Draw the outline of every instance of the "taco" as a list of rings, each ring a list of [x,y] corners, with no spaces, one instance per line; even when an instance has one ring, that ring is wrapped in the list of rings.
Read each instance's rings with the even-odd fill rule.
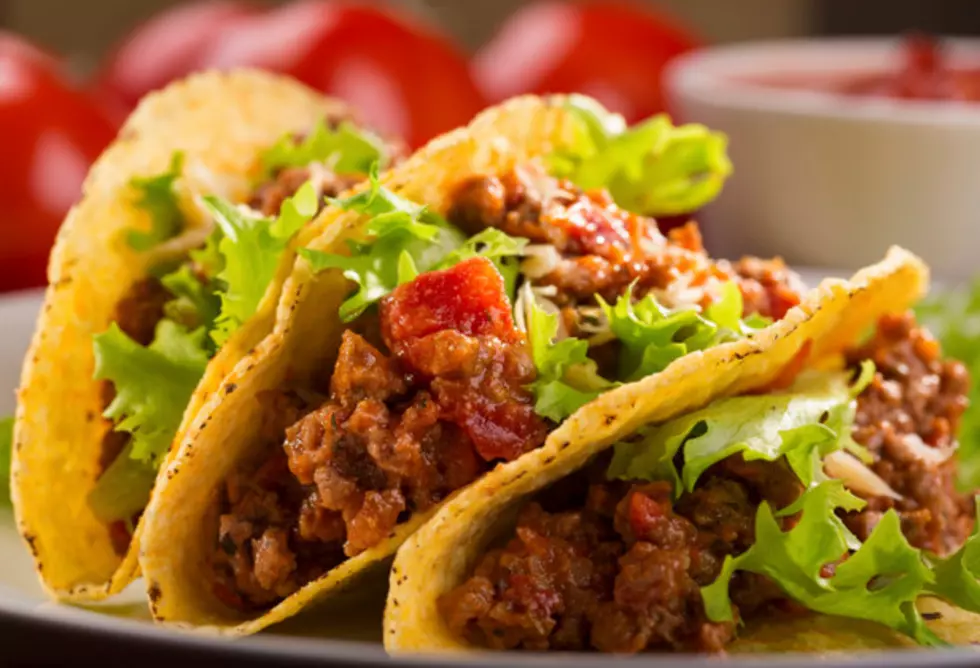
[[[274,332],[238,365],[186,436],[146,514],[147,531],[141,562],[155,619],[232,634],[252,633],[355,581],[353,577],[386,558],[449,497],[501,463],[539,449],[570,415],[605,392],[665,368],[674,359],[735,340],[750,340],[771,321],[780,319],[802,298],[798,278],[779,260],[716,261],[707,256],[693,223],[664,236],[651,219],[616,204],[664,214],[695,209],[716,195],[729,171],[724,137],[699,126],[675,127],[663,116],[630,128],[588,98],[522,97],[482,113],[468,126],[435,140],[411,158],[333,203],[324,217],[323,234],[304,249],[284,287]]]
[[[563,426],[560,442],[494,471],[454,498],[402,547],[392,567],[383,638],[390,652],[488,649],[635,652],[821,652],[921,645],[970,644],[980,639],[980,590],[974,500],[956,488],[956,434],[965,408],[969,379],[962,363],[944,358],[939,345],[907,310],[923,286],[923,267],[911,257],[893,252],[889,259],[860,273],[837,298],[825,285],[812,296],[813,318],[798,308],[766,332],[773,339],[751,358],[748,341],[681,359],[661,373],[622,391],[645,399],[645,421],[602,432],[602,416],[616,413],[614,393],[602,397]],[[789,384],[777,348],[802,335],[812,340],[813,353]],[[853,320],[845,327],[817,318],[837,300]],[[719,398],[700,407],[688,397],[710,394]]]
[[[273,328],[275,303],[293,260],[291,246],[319,233],[314,218],[326,200],[364,179],[371,165],[395,157],[400,149],[359,128],[347,106],[325,98],[291,80],[251,71],[205,74],[172,85],[144,100],[88,176],[81,201],[73,208],[59,234],[49,266],[50,284],[21,380],[12,467],[12,492],[19,530],[32,553],[44,587],[57,598],[96,599],[118,592],[136,575],[142,511],[173,440],[178,439],[205,401],[235,364]]]

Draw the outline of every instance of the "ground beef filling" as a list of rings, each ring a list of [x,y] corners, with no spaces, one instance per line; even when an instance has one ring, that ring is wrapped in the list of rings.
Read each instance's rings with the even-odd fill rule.
[[[531,244],[545,244],[557,251],[557,257],[549,252],[550,260],[537,260],[539,276],[530,276],[536,285],[554,287],[552,299],[559,307],[595,306],[596,294],[612,303],[635,281],[634,296],[640,297],[652,291],[664,305],[672,307],[693,304],[705,306],[716,296],[710,288],[733,279],[741,286],[747,312],[778,319],[801,300],[802,284],[781,260],[744,259],[735,265],[707,258],[696,224],[691,223],[671,231],[666,238],[658,230],[656,220],[619,209],[605,190],[583,192],[570,182],[554,178],[532,168],[522,168],[503,175],[475,177],[463,182],[455,191],[448,219],[471,234],[492,226],[512,235],[529,239]],[[566,322],[574,318],[566,313]]]
[[[402,286],[382,301],[379,313],[380,340],[376,345],[352,330],[345,331],[329,387],[329,398],[283,429],[266,460],[229,478],[225,485],[215,557],[216,589],[223,600],[240,607],[262,607],[274,602],[344,559],[380,543],[411,513],[427,509],[481,474],[495,461],[512,459],[542,444],[549,428],[534,412],[532,397],[525,387],[536,375],[523,334],[515,328],[500,276],[488,261],[477,257],[446,270],[428,273]],[[242,494],[241,490],[257,489],[262,509],[256,512],[254,495]]]
[[[567,481],[524,510],[513,538],[504,548],[486,553],[469,579],[438,601],[450,630],[473,643],[497,649],[569,650],[590,649],[617,653],[664,649],[718,652],[734,637],[733,625],[710,623],[705,617],[698,587],[714,582],[726,554],[738,554],[752,545],[755,513],[761,499],[784,508],[802,492],[795,476],[780,463],[746,462],[735,456],[712,467],[694,490],[671,505],[670,483],[600,482],[606,466],[596,466],[586,496],[568,490],[579,481]],[[865,510],[845,515],[846,524],[864,541],[887,508],[897,509],[905,534],[912,545],[945,555],[957,549],[974,524],[969,501],[955,490],[953,460],[932,464],[911,452],[906,440],[912,435],[930,448],[954,448],[956,430],[966,405],[967,373],[959,362],[942,360],[938,344],[908,314],[883,317],[872,340],[846,354],[851,365],[871,358],[878,369],[871,385],[860,394],[853,436],[874,455],[873,470],[904,498],[871,497]],[[770,579],[739,572],[732,580],[731,596],[741,619],[762,611],[801,612]],[[556,508],[546,505],[559,498]]]
[[[952,552],[965,540],[973,525],[972,500],[955,490],[956,463],[953,456],[942,462],[921,454],[923,449],[949,454],[954,447],[961,418],[967,406],[968,374],[961,362],[941,359],[940,345],[917,324],[912,314],[884,316],[870,342],[847,353],[849,362],[856,365],[866,358],[876,363],[876,373],[872,384],[859,396],[854,438],[868,449],[875,459],[870,468],[903,498],[896,500],[886,497],[871,497],[865,510],[845,516],[846,524],[863,540],[868,536],[886,510],[893,508],[900,514],[904,533],[913,545],[941,554]]]
[[[721,651],[734,635],[734,623],[712,623],[706,618],[699,589],[715,580],[726,555],[741,553],[753,543],[755,510],[763,499],[780,508],[794,501],[803,489],[780,463],[747,462],[736,456],[714,466],[704,475],[695,490],[673,503],[670,482],[602,482],[605,465],[592,468],[590,485],[583,480],[566,481],[526,507],[518,521],[515,537],[504,548],[491,551],[481,559],[472,577],[439,600],[439,607],[451,631],[473,643],[494,649],[565,650],[593,649],[606,652],[631,653],[647,650]],[[777,587],[761,576],[739,573],[733,578],[732,599],[741,617],[774,607],[787,612],[794,609]]]

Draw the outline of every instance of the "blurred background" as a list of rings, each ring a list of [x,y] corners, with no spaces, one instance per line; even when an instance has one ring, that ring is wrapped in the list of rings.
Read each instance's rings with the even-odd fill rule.
[[[557,0],[407,0],[356,4],[327,0],[303,0],[294,2],[141,0],[0,0],[0,291],[43,285],[45,260],[58,225],[78,194],[85,172],[142,94],[196,69],[247,64],[284,72],[360,106],[366,119],[381,130],[402,136],[413,146],[466,121],[482,107],[519,92],[586,92],[635,121],[666,109],[700,122],[708,115],[720,129],[729,133],[727,116],[669,99],[662,77],[671,59],[706,47],[768,39],[844,35],[899,35],[912,29],[939,35],[980,33],[978,0],[639,0],[632,2]],[[758,251],[785,253],[792,260],[824,262],[828,254],[812,256],[778,246]],[[738,225],[767,214],[736,212],[714,225]],[[724,200],[739,201],[739,159]],[[733,158],[746,155],[748,141],[731,133]],[[743,252],[738,245],[719,242],[718,253]],[[833,170],[834,155],[822,157]]]

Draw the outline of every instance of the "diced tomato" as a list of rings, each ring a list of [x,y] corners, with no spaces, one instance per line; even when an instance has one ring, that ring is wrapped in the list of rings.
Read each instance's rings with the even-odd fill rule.
[[[545,0],[526,5],[511,16],[493,39],[473,59],[474,77],[485,95],[493,102],[521,93],[586,93],[634,122],[665,109],[661,78],[665,65],[674,57],[696,47],[700,41],[673,21],[650,8],[623,2],[572,2]]]
[[[668,512],[659,502],[640,492],[634,492],[630,498],[629,504],[629,515],[630,527],[635,537],[645,536],[652,532],[657,524]]]
[[[13,35],[0,32],[0,128],[3,158],[0,165],[0,291],[44,285],[48,255],[57,231],[69,209],[80,196],[82,184],[90,165],[112,139],[116,129],[107,114],[90,98],[72,86],[64,79],[57,59]]]
[[[452,329],[468,336],[491,335],[509,341],[517,335],[506,293],[503,279],[490,261],[482,257],[474,257],[447,269],[425,273],[410,282],[400,286],[381,302],[381,323],[384,340],[391,350],[396,351],[405,343],[443,330]]]
[[[595,254],[614,261],[624,261],[632,250],[633,242],[629,229],[635,218],[622,210],[606,207],[585,196],[569,206],[560,210],[560,217],[548,216],[546,220],[564,231],[570,239],[574,239],[585,253]]]

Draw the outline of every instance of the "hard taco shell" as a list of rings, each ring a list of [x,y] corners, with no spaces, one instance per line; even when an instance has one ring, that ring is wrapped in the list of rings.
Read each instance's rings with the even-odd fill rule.
[[[882,314],[907,310],[925,291],[929,275],[920,260],[902,249],[892,248],[883,261],[859,272],[849,281],[826,279],[783,319],[751,338],[686,355],[658,374],[608,392],[580,410],[551,434],[544,447],[500,466],[449,500],[434,516],[400,548],[392,567],[384,623],[384,643],[389,652],[438,652],[476,650],[450,632],[438,611],[437,600],[464,580],[491,543],[511,528],[521,505],[531,494],[585,466],[593,456],[647,424],[660,423],[704,406],[714,399],[768,387],[807,345],[810,365],[827,364],[875,323]],[[825,649],[829,647],[903,644],[904,639],[875,624],[867,624],[874,632],[854,631],[863,625],[830,618],[803,624],[808,633],[796,633],[801,627],[798,621],[784,621],[780,631],[767,621],[750,628],[731,649],[735,651]],[[950,610],[947,623],[934,623],[936,631],[958,640],[964,638],[963,612]]]
[[[165,258],[176,258],[204,242],[211,224],[194,203],[194,194],[216,193],[234,200],[243,199],[258,166],[258,155],[288,132],[304,132],[327,114],[347,113],[344,107],[287,78],[251,71],[199,74],[148,96],[130,116],[116,140],[95,163],[84,184],[82,198],[70,212],[57,237],[48,268],[49,283],[33,339],[24,364],[18,396],[11,475],[11,487],[18,528],[32,554],[44,588],[55,597],[73,600],[101,599],[122,590],[138,573],[137,555],[144,522],[140,521],[126,556],[120,557],[113,549],[107,526],[92,514],[86,499],[97,479],[102,438],[110,425],[100,416],[103,408],[99,382],[94,381],[93,336],[109,327],[116,305],[132,284],[146,277],[151,268]],[[163,173],[177,150],[184,152],[186,166],[177,184],[181,207],[188,224],[183,234],[146,253],[136,253],[125,243],[125,231],[148,229],[148,215],[135,204],[131,178]],[[255,316],[224,345],[211,363],[186,410],[178,441],[199,409],[238,361],[272,329],[276,301],[293,259],[289,257]]]
[[[314,274],[304,260],[298,260],[283,289],[274,332],[241,361],[217,393],[209,398],[198,420],[185,437],[145,514],[147,528],[141,561],[154,617],[159,621],[196,628],[205,632],[238,635],[253,633],[293,615],[314,602],[354,583],[356,577],[393,554],[400,544],[429,517],[418,513],[402,524],[384,542],[348,560],[263,613],[245,614],[224,606],[212,593],[209,557],[217,536],[216,495],[220,484],[237,465],[257,455],[262,445],[257,436],[263,419],[258,394],[287,384],[302,386],[331,373],[343,330],[337,310],[349,291],[346,279],[336,270]],[[453,185],[472,175],[498,173],[543,156],[572,140],[577,126],[564,106],[565,98],[522,97],[481,113],[470,125],[436,139],[399,166],[380,176],[382,184],[401,196],[445,214]],[[359,214],[330,207],[320,221],[320,236],[308,243],[311,248],[343,253],[345,239],[359,237],[365,219]]]

